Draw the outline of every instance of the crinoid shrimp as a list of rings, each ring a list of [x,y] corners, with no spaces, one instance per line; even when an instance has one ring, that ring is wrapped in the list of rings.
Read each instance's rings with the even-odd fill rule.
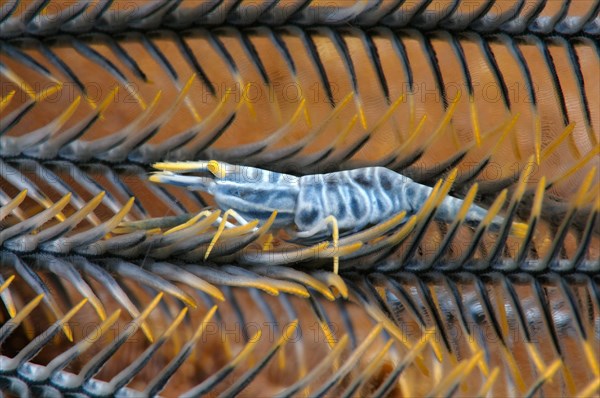
[[[289,174],[279,173],[258,168],[231,164],[210,159],[210,161],[166,162],[155,163],[153,167],[159,170],[150,176],[151,181],[179,186],[212,194],[217,205],[243,225],[254,219],[265,222],[276,212],[274,227],[283,228],[299,242],[325,238],[332,235],[334,249],[338,248],[339,236],[356,232],[370,225],[378,224],[401,212],[406,212],[406,218],[418,213],[434,189],[384,167],[368,167],[351,170],[297,177]],[[441,202],[434,216],[436,220],[449,223],[453,221],[463,205],[463,200],[447,195]],[[487,215],[487,209],[471,204],[464,221],[471,226],[478,226]],[[489,227],[491,231],[498,231],[505,220],[500,215],[491,220]],[[512,223],[512,234],[520,234],[525,226],[519,223]],[[334,256],[334,273],[338,272],[339,258]],[[207,176],[184,175],[186,173],[207,173]],[[220,222],[225,225],[225,216]]]

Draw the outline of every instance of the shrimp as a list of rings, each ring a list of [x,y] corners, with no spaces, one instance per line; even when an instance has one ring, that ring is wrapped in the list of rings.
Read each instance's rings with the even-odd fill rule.
[[[300,177],[247,166],[234,165],[214,160],[183,162],[159,162],[152,166],[159,170],[148,177],[154,182],[170,184],[212,194],[218,207],[229,212],[239,223],[246,224],[250,218],[265,222],[274,212],[278,212],[272,226],[286,229],[291,235],[301,239],[320,238],[333,235],[333,246],[336,250],[340,234],[348,234],[389,219],[397,213],[405,211],[408,218],[418,212],[434,188],[415,182],[408,177],[383,167],[368,167],[325,174],[306,175]],[[435,214],[435,220],[451,223],[463,206],[463,200],[450,196],[445,196]],[[476,205],[471,205],[465,218],[467,225],[476,226],[486,217],[487,210]],[[505,220],[497,215],[488,226],[493,231],[499,230]],[[184,173],[210,173],[210,177],[192,176]],[[338,271],[339,259],[334,256],[334,273]]]

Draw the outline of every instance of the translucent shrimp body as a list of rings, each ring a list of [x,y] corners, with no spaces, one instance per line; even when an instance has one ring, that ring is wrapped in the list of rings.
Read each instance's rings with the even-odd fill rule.
[[[203,191],[213,195],[218,206],[223,210],[232,209],[245,219],[266,220],[277,210],[277,218],[274,225],[280,227],[296,227],[297,237],[319,237],[330,235],[326,219],[333,216],[341,233],[352,232],[383,221],[402,211],[406,211],[407,219],[418,212],[432,191],[431,187],[417,183],[408,177],[383,167],[370,167],[324,174],[305,175],[301,177],[250,167],[230,164],[214,161],[158,163],[153,166],[161,170],[150,177],[151,181],[176,185],[192,190]],[[452,223],[464,202],[460,199],[447,195],[434,215],[437,220]],[[483,208],[472,204],[467,214],[466,223],[476,225],[483,220],[488,212]],[[491,228],[498,228],[503,222],[502,217],[496,217],[491,224]],[[209,172],[211,177],[183,175],[191,172]]]

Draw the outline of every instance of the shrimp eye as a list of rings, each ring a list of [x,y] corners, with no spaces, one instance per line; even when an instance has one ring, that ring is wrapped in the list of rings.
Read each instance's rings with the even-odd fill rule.
[[[220,162],[214,160],[210,160],[212,161],[209,161],[207,167],[208,169],[215,177],[220,178],[225,178],[226,174],[226,172],[225,167],[224,167],[218,163]]]

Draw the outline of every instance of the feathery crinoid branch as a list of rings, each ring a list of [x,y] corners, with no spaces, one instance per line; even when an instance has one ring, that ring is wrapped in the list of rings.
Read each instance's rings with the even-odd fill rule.
[[[466,216],[478,192],[478,184],[472,185],[452,222],[447,224],[433,221],[442,201],[455,183],[461,191],[457,169],[438,181],[419,212],[409,218],[403,210],[380,223],[342,237],[336,250],[325,241],[307,245],[289,239],[272,225],[276,217],[275,212],[264,224],[252,219],[248,224],[230,223],[221,211],[208,208],[203,198],[192,192],[186,193],[157,185],[147,180],[145,170],[137,166],[112,167],[103,165],[84,167],[65,161],[42,162],[25,159],[0,163],[3,171],[2,208],[3,229],[0,235],[2,249],[20,256],[58,255],[111,256],[138,261],[141,265],[150,260],[176,259],[189,263],[203,262],[208,259],[217,263],[236,263],[247,266],[293,265],[312,268],[325,266],[321,260],[337,256],[343,260],[342,270],[362,269],[367,271],[424,270],[467,270],[512,272],[516,270],[532,272],[554,271],[559,273],[582,272],[598,272],[597,258],[599,198],[592,185],[598,171],[592,167],[571,201],[563,204],[544,199],[550,185],[544,176],[536,184],[528,184],[534,164],[532,155],[529,165],[520,175],[508,197],[506,189],[495,197],[484,220],[475,229],[467,223]],[[504,207],[502,224],[492,229],[491,224]],[[516,222],[524,214],[526,223]],[[160,212],[174,214],[160,217]]]
[[[594,391],[598,370],[598,332],[593,322],[599,317],[597,282],[585,275],[535,277],[529,274],[475,276],[469,273],[446,276],[439,273],[386,275],[374,273],[346,276],[348,300],[327,301],[310,286],[311,295],[305,299],[281,290],[270,292],[251,287],[221,287],[226,301],[218,301],[195,288],[188,291],[198,304],[194,310],[158,292],[162,287],[144,289],[121,278],[116,286],[122,285],[134,300],[146,303],[129,320],[121,314],[121,306],[107,289],[100,290],[108,315],[100,319],[88,299],[83,299],[67,285],[62,299],[77,303],[66,313],[42,323],[45,295],[26,291],[11,277],[1,286],[3,296],[10,295],[20,304],[14,316],[0,328],[4,356],[0,370],[4,388],[19,394],[77,393],[86,396],[136,396],[141,393],[192,396],[207,393],[265,393],[272,395],[332,393],[348,396],[359,394],[382,396],[389,394],[447,395],[458,389],[466,394],[533,395],[550,383],[573,395]],[[66,342],[66,325],[73,327],[73,343]],[[229,276],[253,274],[225,268]],[[31,334],[28,341],[18,337],[19,333]],[[165,268],[164,273],[183,272],[174,268]],[[46,353],[51,340],[55,354]],[[193,278],[181,284],[192,288]]]
[[[561,197],[573,194],[599,151],[598,114],[593,106],[599,61],[596,41],[585,37],[576,38],[496,35],[484,36],[475,33],[453,34],[443,31],[423,34],[415,30],[392,31],[382,26],[368,30],[320,28],[302,29],[290,26],[274,29],[264,27],[249,29],[220,28],[113,35],[97,34],[3,41],[1,71],[4,80],[2,106],[4,114],[0,145],[3,157],[23,156],[41,159],[61,158],[77,162],[136,163],[146,165],[159,160],[219,159],[279,170],[312,173],[351,168],[356,165],[383,165],[433,185],[432,168],[446,171],[456,164],[463,173],[482,170],[487,179],[508,182],[522,170],[530,154],[535,154],[537,178],[566,171],[574,162],[588,163],[573,177],[552,186],[552,194]]]
[[[0,391],[19,396],[289,395],[392,396],[529,396],[554,394],[587,397],[598,393],[600,376],[599,201],[598,1],[463,2],[459,1],[387,2],[239,1],[60,2],[53,1],[5,1],[0,11]],[[296,241],[268,221],[228,219],[227,209],[216,209],[212,196],[148,181],[153,162],[210,159],[301,175],[383,165],[434,189],[415,216],[400,212],[382,222],[342,236],[335,245],[328,240]],[[450,195],[464,199],[464,205],[449,223],[436,221],[441,201]],[[465,222],[467,209],[473,202],[489,210],[484,221],[474,227]],[[339,275],[331,271],[332,257],[339,257]],[[499,228],[490,228],[497,214],[505,220]]]
[[[598,34],[600,27],[598,17],[598,1],[573,2],[565,1],[554,2],[547,0],[542,1],[496,2],[489,0],[473,3],[456,1],[434,2],[405,2],[398,0],[372,3],[364,0],[322,3],[316,0],[303,0],[290,3],[283,1],[261,0],[249,2],[207,1],[203,2],[185,0],[174,3],[164,0],[125,3],[121,2],[65,2],[54,0],[24,2],[12,1],[3,6],[0,18],[0,39],[27,35],[42,36],[63,33],[83,33],[91,31],[121,32],[128,30],[147,30],[160,28],[181,29],[198,26],[236,25],[240,26],[257,25],[276,26],[286,24],[294,24],[303,26],[352,24],[366,27],[381,25],[396,28],[411,27],[422,30],[444,29],[452,31],[472,30],[486,33],[499,31],[514,34],[520,34],[529,31],[541,34]]]

